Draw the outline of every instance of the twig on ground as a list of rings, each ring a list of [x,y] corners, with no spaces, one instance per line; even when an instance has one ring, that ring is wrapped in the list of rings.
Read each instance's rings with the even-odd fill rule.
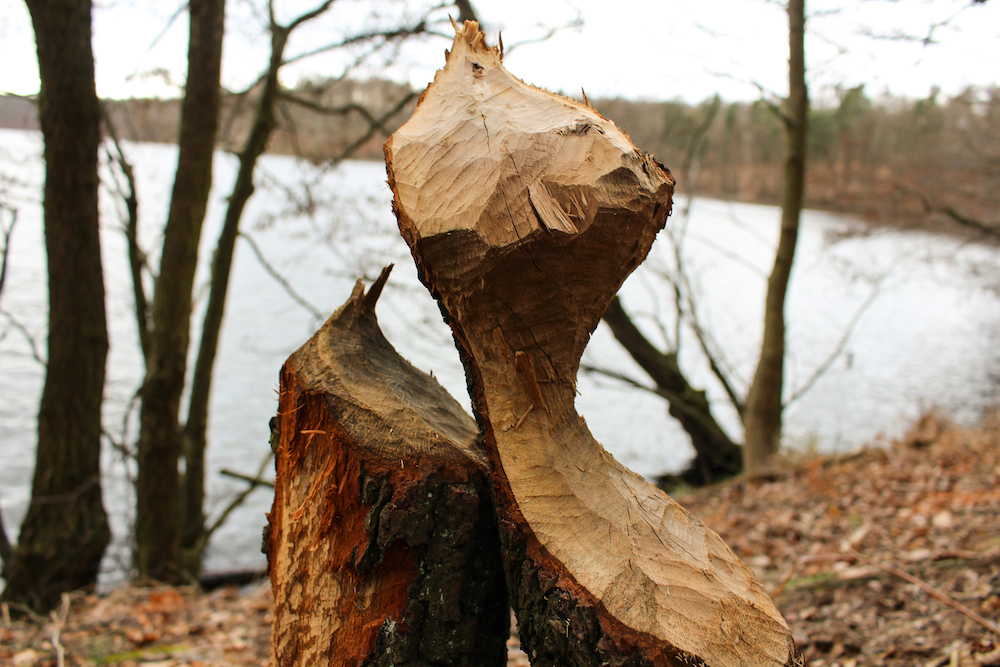
[[[65,649],[60,640],[61,631],[65,627],[70,608],[70,599],[69,594],[64,592],[61,596],[61,603],[58,613],[54,610],[49,614],[52,622],[49,626],[50,636],[50,640],[56,652],[56,663],[57,667],[64,667],[65,663]]]
[[[976,613],[976,612],[923,581],[896,567],[883,563],[852,548],[845,550],[851,555],[917,586],[922,590],[971,619],[1000,636],[1000,626]]]

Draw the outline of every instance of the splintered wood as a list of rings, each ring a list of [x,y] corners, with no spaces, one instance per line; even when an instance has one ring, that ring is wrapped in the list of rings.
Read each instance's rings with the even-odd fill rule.
[[[534,666],[632,664],[786,665],[801,662],[786,624],[751,572],[716,535],[666,495],[614,460],[596,441],[575,409],[576,378],[581,355],[606,306],[629,273],[643,260],[670,211],[674,183],[668,171],[635,148],[624,133],[590,107],[524,84],[504,70],[499,50],[487,46],[475,22],[460,27],[444,67],[422,97],[413,117],[385,143],[387,170],[401,233],[409,244],[422,280],[441,304],[464,358],[490,464],[508,584],[523,644]]]
[[[265,540],[275,604],[270,664],[348,667],[426,664],[460,667],[503,666],[508,628],[508,610],[487,478],[487,465],[476,424],[434,379],[403,361],[381,334],[374,313],[375,302],[389,273],[387,269],[366,295],[359,283],[349,301],[283,366],[281,377],[274,503]]]

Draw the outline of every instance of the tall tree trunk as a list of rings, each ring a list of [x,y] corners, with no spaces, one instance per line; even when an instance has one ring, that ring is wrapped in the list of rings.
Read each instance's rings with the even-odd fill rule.
[[[278,77],[289,32],[286,28],[272,26],[272,46],[270,62],[248,139],[239,157],[240,165],[213,258],[209,296],[191,386],[188,415],[184,429],[184,458],[185,462],[182,545],[187,553],[185,559],[189,570],[196,575],[200,570],[206,535],[204,509],[205,483],[205,454],[207,446],[208,415],[214,365],[220,336],[239,226],[244,209],[254,191],[253,177],[257,160],[263,153],[275,124],[275,104],[280,88]]]
[[[38,420],[38,445],[31,501],[12,560],[3,572],[8,584],[2,597],[44,611],[58,603],[61,592],[94,585],[110,532],[101,494],[100,473],[101,411],[108,344],[98,217],[98,160],[100,109],[96,93],[91,38],[91,0],[27,1],[36,37],[41,87],[38,113],[45,142],[46,177],[43,203],[49,287],[48,361]]]
[[[446,64],[423,95],[412,118],[386,142],[387,171],[401,233],[411,248],[421,279],[438,300],[459,345],[490,465],[507,581],[524,646],[534,667],[561,665],[771,665],[802,664],[787,626],[750,571],[715,534],[659,490],[613,459],[592,436],[574,406],[580,358],[595,326],[624,279],[644,258],[670,210],[673,180],[652,158],[640,153],[620,130],[589,107],[523,84],[504,70],[497,48],[489,48],[475,23],[467,22],[455,39]]]
[[[506,662],[505,642],[509,635],[509,610],[491,501],[486,457],[476,424],[433,378],[411,366],[397,354],[379,330],[373,308],[389,272],[387,268],[366,295],[359,284],[350,298],[282,368],[279,401],[275,496],[265,541],[275,605],[270,664],[336,667],[427,665],[462,667],[499,667]]]
[[[184,386],[189,342],[193,284],[201,232],[212,181],[212,168],[220,105],[220,77],[224,16],[224,0],[192,0],[189,4],[190,17],[189,68],[182,110],[178,164],[153,299],[150,353],[142,395],[137,498],[135,563],[139,575],[166,581],[183,581],[179,463],[183,448],[179,406]]]
[[[747,395],[744,417],[745,434],[744,465],[749,474],[758,471],[779,448],[782,423],[782,399],[785,344],[785,300],[796,247],[805,183],[808,109],[809,101],[805,77],[804,44],[805,18],[805,0],[789,0],[787,9],[789,20],[789,97],[785,112],[786,148],[780,236],[766,295],[764,329],[758,366]]]

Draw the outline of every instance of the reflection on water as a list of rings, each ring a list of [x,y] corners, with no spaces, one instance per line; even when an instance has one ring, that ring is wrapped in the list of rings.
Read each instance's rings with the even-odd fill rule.
[[[839,345],[843,332],[875,289],[878,293],[860,318],[843,350],[808,393],[788,407],[786,445],[850,450],[882,434],[895,435],[922,409],[936,404],[962,420],[972,421],[995,399],[996,343],[1000,325],[993,250],[930,234],[886,232],[830,244],[828,238],[851,221],[824,213],[806,212],[788,304],[788,395],[800,388]],[[350,163],[326,175],[288,158],[271,156],[262,159],[262,186],[248,208],[244,224],[274,267],[321,312],[330,313],[346,299],[358,275],[373,277],[385,262],[397,264],[377,311],[386,336],[415,366],[431,371],[457,397],[467,404],[462,368],[436,306],[417,281],[406,247],[396,231],[381,163]],[[244,243],[238,249],[212,398],[209,461],[209,514],[217,513],[242,485],[217,474],[224,467],[252,474],[268,451],[267,423],[275,408],[278,371],[284,359],[320,325],[267,272]],[[7,526],[15,532],[29,499],[37,405],[43,373],[19,327],[34,336],[44,354],[45,280],[39,195],[42,178],[39,136],[31,133],[0,131],[0,200],[20,210],[1,309],[17,320],[0,315],[0,496]],[[711,333],[741,387],[753,372],[760,331],[765,273],[769,272],[779,215],[773,207],[698,200],[687,225],[684,248],[700,321]],[[595,376],[580,377],[578,405],[598,440],[627,465],[648,476],[681,466],[690,450],[659,397]],[[111,334],[105,428],[117,441],[136,427],[129,406],[141,377],[124,244],[115,197],[102,193],[103,239]],[[166,212],[176,155],[174,147],[138,144],[128,147],[139,178],[141,242],[154,249]],[[670,291],[658,275],[672,268],[670,245],[658,242],[648,262],[622,288],[626,304],[652,339],[672,330]],[[259,537],[270,494],[258,490],[213,540],[206,565],[209,570],[263,566]],[[123,541],[131,515],[130,470],[110,445],[105,451],[106,501],[118,539],[105,567],[112,572],[128,561]],[[204,244],[199,296],[203,302],[206,270],[236,167],[233,157],[219,154]],[[738,420],[702,361],[695,339],[683,333],[681,357],[696,385],[706,387],[724,422],[738,438]],[[644,376],[601,326],[587,351],[587,364],[612,368],[645,382]],[[290,197],[298,210],[314,209],[313,219],[288,211]],[[308,197],[296,182],[316,181]],[[685,222],[677,215],[668,222],[675,227]]]

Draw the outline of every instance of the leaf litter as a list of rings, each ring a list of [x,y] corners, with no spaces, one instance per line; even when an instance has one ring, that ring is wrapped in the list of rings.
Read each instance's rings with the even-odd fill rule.
[[[851,455],[786,459],[766,474],[678,496],[678,500],[713,529],[751,566],[787,621],[809,666],[917,665],[931,667],[1000,667],[1000,417],[992,415],[978,429],[957,428],[933,411],[922,416],[899,441],[881,442]]]
[[[881,441],[852,455],[787,457],[765,474],[676,495],[678,500],[713,529],[752,567],[788,622],[808,665],[819,667],[905,666],[936,667],[1000,667],[1000,484],[1000,417],[994,415],[973,429],[955,427],[938,414],[929,411],[898,441]],[[39,667],[108,665],[172,667],[267,666],[273,601],[267,582],[241,589],[230,587],[207,593],[192,587],[124,587],[104,596],[78,594],[64,596],[63,605],[47,617],[11,619],[6,608],[0,626],[0,664]],[[508,646],[508,667],[529,665],[513,631]]]

